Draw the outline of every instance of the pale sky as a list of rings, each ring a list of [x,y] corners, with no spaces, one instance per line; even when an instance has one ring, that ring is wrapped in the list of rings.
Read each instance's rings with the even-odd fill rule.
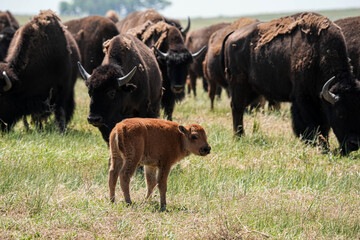
[[[277,0],[203,0],[169,0],[172,2],[172,6],[167,8],[161,12],[164,16],[183,19],[187,18],[188,16],[192,18],[197,17],[239,16],[266,13],[275,13],[301,11],[313,11],[335,9],[360,8],[360,0]],[[58,5],[61,0],[0,0],[0,11],[9,10],[15,14],[24,14],[33,15],[38,14],[40,10],[51,9],[56,12],[59,13]]]

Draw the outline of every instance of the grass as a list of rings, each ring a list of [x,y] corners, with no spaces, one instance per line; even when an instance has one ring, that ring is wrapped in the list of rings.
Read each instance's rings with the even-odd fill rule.
[[[138,173],[131,181],[131,193],[134,204],[128,208],[124,203],[121,190],[117,188],[117,200],[115,204],[109,204],[107,180],[108,149],[97,130],[85,122],[89,101],[84,84],[79,80],[76,85],[76,97],[77,107],[74,118],[65,134],[59,134],[50,121],[43,131],[32,129],[26,132],[20,122],[10,134],[2,134],[0,140],[0,238],[21,239],[86,239],[90,238],[101,239],[265,239],[355,239],[360,238],[360,182],[359,151],[345,157],[334,154],[338,145],[333,133],[330,138],[331,152],[323,155],[320,149],[305,145],[292,134],[288,104],[283,104],[279,112],[260,111],[246,114],[245,119],[246,135],[242,138],[233,138],[229,100],[225,95],[216,101],[214,111],[210,111],[210,104],[206,93],[199,87],[197,99],[189,96],[175,107],[174,120],[183,124],[199,123],[206,129],[212,153],[205,157],[189,156],[172,169],[168,183],[168,212],[160,212],[158,190],[152,200],[144,201],[145,189],[144,177]]]
[[[214,110],[210,112],[210,102],[206,93],[198,86],[198,97],[187,96],[181,103],[177,104],[174,113],[174,121],[184,124],[199,123],[205,128],[213,152],[205,157],[189,156],[174,167],[169,175],[167,196],[168,212],[160,212],[158,190],[151,200],[145,201],[145,182],[141,173],[134,176],[131,183],[131,194],[134,204],[129,207],[123,202],[122,193],[117,186],[115,205],[109,202],[107,181],[108,175],[108,149],[98,130],[87,123],[86,118],[88,111],[89,98],[83,82],[79,79],[76,85],[76,111],[66,133],[61,135],[53,125],[51,118],[44,130],[24,130],[22,123],[18,123],[12,132],[0,135],[0,239],[269,239],[360,239],[360,166],[358,162],[360,151],[354,152],[347,157],[336,155],[338,144],[333,134],[330,135],[331,152],[325,154],[318,148],[306,145],[292,134],[290,117],[289,104],[282,104],[281,111],[273,112],[263,110],[246,114],[244,119],[246,135],[241,138],[233,137],[229,99],[223,94],[222,98],[216,100]]]

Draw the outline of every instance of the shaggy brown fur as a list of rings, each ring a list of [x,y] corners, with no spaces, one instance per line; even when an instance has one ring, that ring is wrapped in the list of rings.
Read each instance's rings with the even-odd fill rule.
[[[133,12],[128,15],[123,19],[115,24],[119,32],[120,33],[124,33],[128,31],[130,29],[143,24],[147,22],[148,21],[150,21],[154,23],[161,21],[165,21],[165,18],[155,10],[153,9],[148,9],[142,12],[140,11]]]
[[[113,203],[115,199],[115,188],[118,177],[120,176],[120,185],[127,203],[131,204],[129,187],[130,179],[139,165],[144,165],[147,190],[146,198],[150,198],[155,187],[158,184],[160,195],[161,210],[166,210],[166,202],[167,180],[171,167],[185,157],[192,153],[197,155],[204,156],[210,153],[211,148],[208,143],[206,134],[204,130],[200,125],[194,124],[186,126],[182,126],[174,122],[157,119],[149,119],[134,118],[127,119],[117,124],[110,134],[110,144],[111,164],[109,172],[109,178],[110,198]]]
[[[119,21],[119,17],[117,13],[113,10],[108,10],[105,15],[105,17],[109,19],[115,23],[117,23]]]
[[[327,18],[318,14],[304,12],[304,13],[291,16],[284,17],[270,21],[271,22],[262,23],[258,25],[258,30],[260,38],[257,44],[256,49],[267,43],[271,41],[278,36],[288,34],[298,27],[306,34],[313,34],[320,35],[321,31],[328,28],[332,22]]]
[[[211,102],[211,109],[213,109],[214,100],[216,91],[217,88],[221,86],[226,88],[227,84],[224,73],[223,64],[221,61],[222,57],[221,54],[221,50],[224,38],[230,33],[237,29],[247,26],[258,21],[257,19],[243,17],[235,21],[231,24],[225,28],[217,31],[212,34],[209,40],[208,48],[206,56],[203,62],[203,70],[205,78],[209,81],[209,95]]]
[[[104,57],[102,45],[106,40],[110,39],[115,36],[119,33],[116,28],[115,24],[109,19],[101,16],[91,16],[83,18],[69,21],[64,23],[67,27],[74,37],[79,47],[80,53],[81,51],[82,63],[86,70],[91,73],[96,67],[100,65]]]
[[[344,35],[348,51],[349,56],[351,60],[351,65],[353,66],[353,70],[354,74],[357,79],[360,79],[360,18],[359,16],[357,17],[350,17],[342,19],[336,20],[334,23],[338,25],[341,29]]]
[[[18,22],[12,14],[8,11],[4,12],[0,11],[0,32],[7,27],[11,27],[12,28],[17,29],[19,28],[19,24]]]
[[[210,26],[199,29],[194,30],[188,33],[186,38],[185,45],[190,52],[197,52],[203,47],[208,45],[209,39],[212,33],[220,29],[222,29],[230,25],[230,23],[226,23],[222,22],[222,23],[215,24]],[[202,63],[205,57],[205,54],[203,54],[193,61],[189,67],[188,82],[187,80],[188,86],[188,92],[189,94],[192,88],[194,96],[196,96],[196,80],[199,76],[203,78],[203,86],[205,91],[208,91],[208,86],[207,81],[204,76],[203,71]]]

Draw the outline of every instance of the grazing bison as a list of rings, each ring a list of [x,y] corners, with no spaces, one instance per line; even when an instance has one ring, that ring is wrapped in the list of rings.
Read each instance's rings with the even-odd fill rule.
[[[157,119],[148,119],[135,118],[131,119],[127,119],[117,124],[110,134],[110,159],[111,163],[109,171],[109,178],[110,198],[113,203],[115,200],[115,188],[118,177],[120,176],[120,185],[124,195],[126,203],[131,204],[129,188],[130,178],[134,173],[138,165],[144,165],[147,188],[146,198],[150,198],[154,189],[158,183],[160,195],[160,202],[162,211],[166,209],[166,202],[167,180],[171,167],[185,157],[192,153],[197,155],[204,156],[210,153],[211,148],[208,143],[206,134],[204,130],[200,125],[192,124],[185,126],[180,125],[174,122]]]
[[[144,24],[148,21],[155,23],[162,21],[160,22],[165,22],[179,29],[184,37],[189,30],[190,28],[190,20],[188,17],[188,23],[187,28],[183,29],[179,21],[175,19],[167,18],[163,16],[155,10],[153,9],[148,9],[144,11],[137,11],[133,12],[128,15],[123,19],[115,24],[119,32],[120,33],[124,33],[133,28]]]
[[[188,49],[188,50],[192,52],[196,52],[200,50],[203,46],[207,46],[210,38],[211,34],[220,29],[227,27],[231,23],[220,23],[199,29],[194,30],[190,32],[186,35],[185,45]],[[208,91],[208,85],[203,73],[203,68],[202,64],[206,54],[202,54],[200,58],[200,56],[190,64],[189,69],[188,78],[190,82],[190,85],[188,89],[189,94],[192,88],[195,98],[196,96],[196,79],[201,76],[203,80],[203,86],[205,91]]]
[[[79,19],[69,21],[64,23],[68,29],[73,35],[79,47],[84,68],[90,73],[103,62],[104,54],[102,46],[105,41],[115,36],[119,33],[116,28],[115,24],[109,19],[104,17],[98,16],[90,16]]]
[[[16,31],[19,27],[19,25],[17,21],[14,17],[9,11],[3,12],[0,11],[0,61],[4,61],[5,58],[11,41]]]
[[[172,120],[172,115],[176,101],[180,101],[184,96],[184,88],[188,71],[188,67],[194,58],[197,58],[204,51],[205,47],[200,50],[195,54],[191,54],[185,46],[184,44],[184,40],[179,30],[175,27],[164,22],[153,23],[149,21],[144,24],[128,31],[128,33],[133,35],[140,39],[149,47],[153,47],[156,51],[157,59],[162,73],[164,93],[162,99],[162,107],[164,108],[164,112],[168,120]]]
[[[221,52],[223,40],[227,35],[235,30],[240,28],[251,24],[258,21],[256,19],[243,17],[237,20],[232,23],[226,27],[222,29],[215,31],[211,36],[209,40],[208,45],[207,53],[203,62],[203,70],[205,78],[209,81],[209,95],[211,102],[211,109],[213,109],[214,100],[217,89],[219,85],[225,88],[229,87],[228,86],[228,82],[225,78],[225,72],[224,68],[222,52]]]
[[[337,20],[333,23],[335,23],[339,26],[340,26],[345,38],[346,43],[348,52],[348,54],[351,60],[351,64],[353,67],[353,72],[356,78],[360,80],[360,24],[360,18],[359,16],[357,17],[350,17],[342,19]]]
[[[75,107],[74,98],[74,86],[77,74],[76,62],[79,61],[79,52],[75,41],[71,35],[61,23],[56,14],[50,11],[42,11],[29,22],[17,31],[10,45],[7,57],[5,62],[0,64],[0,122],[2,131],[9,130],[23,115],[41,115],[47,112],[55,112],[55,119],[60,130],[63,131],[71,118]]]
[[[120,34],[104,44],[105,56],[104,60],[101,66],[97,67],[90,76],[80,65],[80,70],[88,88],[91,99],[90,104],[90,112],[88,118],[89,123],[99,128],[103,138],[107,143],[109,140],[109,135],[113,127],[119,122],[126,118],[137,117],[144,117],[155,118],[159,116],[160,105],[162,92],[161,73],[156,60],[151,50],[137,38],[127,34]]]
[[[360,126],[360,82],[354,78],[349,61],[344,37],[339,27],[323,16],[311,13],[302,13],[296,15],[280,18],[267,23],[256,23],[237,30],[228,37],[224,44],[224,50],[226,73],[231,95],[231,105],[233,120],[233,128],[237,135],[244,134],[243,121],[243,114],[246,107],[255,97],[261,94],[268,98],[280,101],[288,101],[292,103],[291,109],[293,130],[297,136],[301,136],[306,140],[312,140],[319,132],[326,140],[331,126],[337,138],[344,153],[359,149]]]

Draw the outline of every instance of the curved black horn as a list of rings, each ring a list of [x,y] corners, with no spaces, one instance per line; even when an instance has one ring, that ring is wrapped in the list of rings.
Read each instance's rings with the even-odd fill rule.
[[[189,30],[191,25],[190,21],[190,17],[188,17],[188,23],[186,28],[185,29],[181,29],[181,33],[183,34],[187,34],[187,33]]]
[[[88,73],[86,71],[83,67],[79,61],[77,62],[80,73],[82,77],[85,81],[91,77],[92,76]]]
[[[168,54],[161,51],[154,46],[153,47],[156,51],[156,52],[162,56],[164,58],[165,58],[169,55]]]
[[[5,79],[6,84],[3,88],[3,89],[5,92],[10,90],[12,86],[12,83],[10,79],[7,75],[5,71],[2,72],[4,73],[2,73]]]
[[[334,76],[328,80],[324,85],[322,89],[322,90],[321,94],[324,99],[333,105],[334,104],[339,100],[339,96],[338,96],[334,94],[329,91],[330,86],[333,82],[335,78],[335,76]]]
[[[136,66],[125,76],[117,79],[119,87],[124,85],[130,81],[134,75],[137,69],[137,66]]]
[[[199,56],[206,50],[207,46],[203,46],[199,51],[193,54],[192,55],[193,58],[197,58]]]

